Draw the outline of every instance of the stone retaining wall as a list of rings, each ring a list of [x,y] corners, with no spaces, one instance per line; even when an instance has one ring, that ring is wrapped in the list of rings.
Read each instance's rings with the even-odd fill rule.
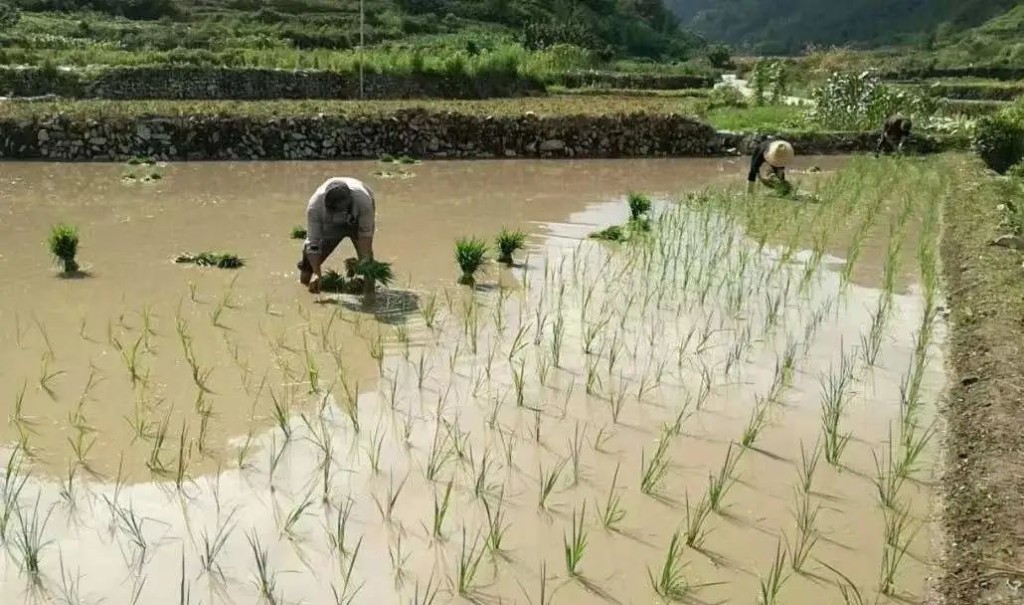
[[[84,69],[29,67],[0,67],[0,96],[25,97],[57,96],[62,98],[209,100],[318,99],[361,99],[358,74],[315,70],[291,70],[181,66],[160,66],[156,67],[115,67]],[[544,84],[539,79],[508,72],[491,72],[473,75],[424,72],[407,76],[365,73],[363,97],[371,99],[435,98],[483,98],[517,96],[544,92]],[[550,77],[549,82],[572,88],[591,87],[646,89],[710,88],[714,82],[710,76],[644,74],[586,71],[565,73]]]
[[[500,158],[504,157],[563,158],[675,157],[749,153],[760,135],[718,132],[705,123],[681,115],[651,114],[539,117],[534,115],[491,117],[406,109],[390,115],[352,117],[327,115],[295,118],[203,117],[155,117],[97,120],[58,115],[28,120],[0,119],[0,159],[34,159],[68,161],[121,161],[134,157],[150,157],[161,160],[307,160],[375,158],[385,154],[429,158]],[[872,133],[784,134],[801,154],[845,153],[872,150],[877,136]],[[945,148],[949,143],[918,137],[918,149],[927,152]]]
[[[85,70],[42,68],[0,68],[0,96],[31,97],[50,95],[67,98],[92,98],[118,100],[149,99],[196,100],[345,99],[360,99],[359,74],[309,70],[296,71],[267,69],[167,66],[163,67],[119,67]],[[367,73],[364,79],[364,96],[370,99],[401,98],[480,98],[518,96],[545,91],[543,83],[534,78],[505,73],[497,73],[471,77],[461,74],[427,73],[405,76]]]

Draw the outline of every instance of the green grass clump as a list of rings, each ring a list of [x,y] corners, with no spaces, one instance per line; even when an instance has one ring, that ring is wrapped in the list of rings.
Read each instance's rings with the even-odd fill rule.
[[[481,240],[474,237],[462,238],[456,241],[456,261],[462,273],[458,283],[465,285],[473,285],[477,274],[487,259],[488,246]]]
[[[291,231],[291,239],[305,239],[307,235],[307,230],[300,226],[294,226]]]
[[[626,241],[627,237],[626,232],[620,225],[614,225],[605,229],[591,233],[589,237],[593,239],[616,242],[621,242]]]
[[[367,284],[374,284],[378,283],[385,287],[391,284],[394,280],[394,274],[391,263],[384,262],[371,259],[367,259],[357,263],[354,270],[355,275],[362,278]]]
[[[496,243],[499,250],[499,256],[498,261],[503,263],[510,264],[513,262],[513,254],[524,247],[526,238],[526,234],[520,230],[510,231],[503,226],[496,239]]]
[[[236,254],[223,252],[211,252],[205,251],[197,254],[183,253],[175,258],[175,263],[182,264],[193,264],[204,267],[215,267],[225,269],[233,269],[242,267],[246,262]]]
[[[72,273],[78,270],[79,266],[75,259],[79,243],[79,234],[76,227],[60,223],[52,228],[48,240],[48,247],[51,253],[62,267],[64,274]]]

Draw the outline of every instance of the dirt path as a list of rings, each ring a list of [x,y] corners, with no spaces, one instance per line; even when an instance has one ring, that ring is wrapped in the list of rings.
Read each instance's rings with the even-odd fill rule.
[[[1024,602],[1024,499],[1024,431],[1024,309],[1022,257],[1021,253],[988,245],[992,238],[1006,231],[1000,224],[1003,212],[996,207],[1008,198],[1000,183],[990,180],[978,185],[981,169],[971,164],[959,175],[964,195],[951,196],[946,202],[942,255],[952,317],[950,352],[953,380],[946,415],[948,426],[945,519],[949,548],[946,573],[940,586],[949,604]]]

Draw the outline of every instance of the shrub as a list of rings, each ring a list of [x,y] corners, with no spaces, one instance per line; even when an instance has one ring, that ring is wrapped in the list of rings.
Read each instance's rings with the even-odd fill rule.
[[[722,69],[732,67],[731,50],[728,45],[720,44],[711,44],[705,53],[711,66],[718,69]]]
[[[53,227],[48,239],[48,246],[51,253],[55,259],[62,267],[64,273],[72,273],[78,270],[78,265],[75,259],[77,252],[79,241],[79,235],[76,227],[68,225],[60,224]]]
[[[733,86],[721,85],[712,89],[708,96],[708,110],[723,107],[743,107],[747,104],[746,100],[741,92]]]
[[[976,124],[972,146],[989,168],[1002,173],[1024,160],[1024,100],[1018,100],[1015,104],[994,115],[982,117]]]
[[[3,31],[19,22],[20,14],[16,7],[12,6],[10,3],[0,0],[0,31]]]

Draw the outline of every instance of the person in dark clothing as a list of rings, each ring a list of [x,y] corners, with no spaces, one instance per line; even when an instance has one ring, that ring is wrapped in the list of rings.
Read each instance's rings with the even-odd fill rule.
[[[884,123],[881,135],[876,146],[875,157],[878,157],[880,153],[884,150],[891,152],[902,153],[904,145],[910,135],[912,124],[911,120],[898,114],[886,118]]]
[[[786,141],[777,139],[764,141],[756,147],[752,156],[748,179],[748,192],[752,192],[755,184],[759,180],[766,186],[775,188],[779,182],[785,183],[785,168],[793,160],[795,153],[791,144]],[[775,181],[764,178],[761,174],[762,169],[767,164]]]

